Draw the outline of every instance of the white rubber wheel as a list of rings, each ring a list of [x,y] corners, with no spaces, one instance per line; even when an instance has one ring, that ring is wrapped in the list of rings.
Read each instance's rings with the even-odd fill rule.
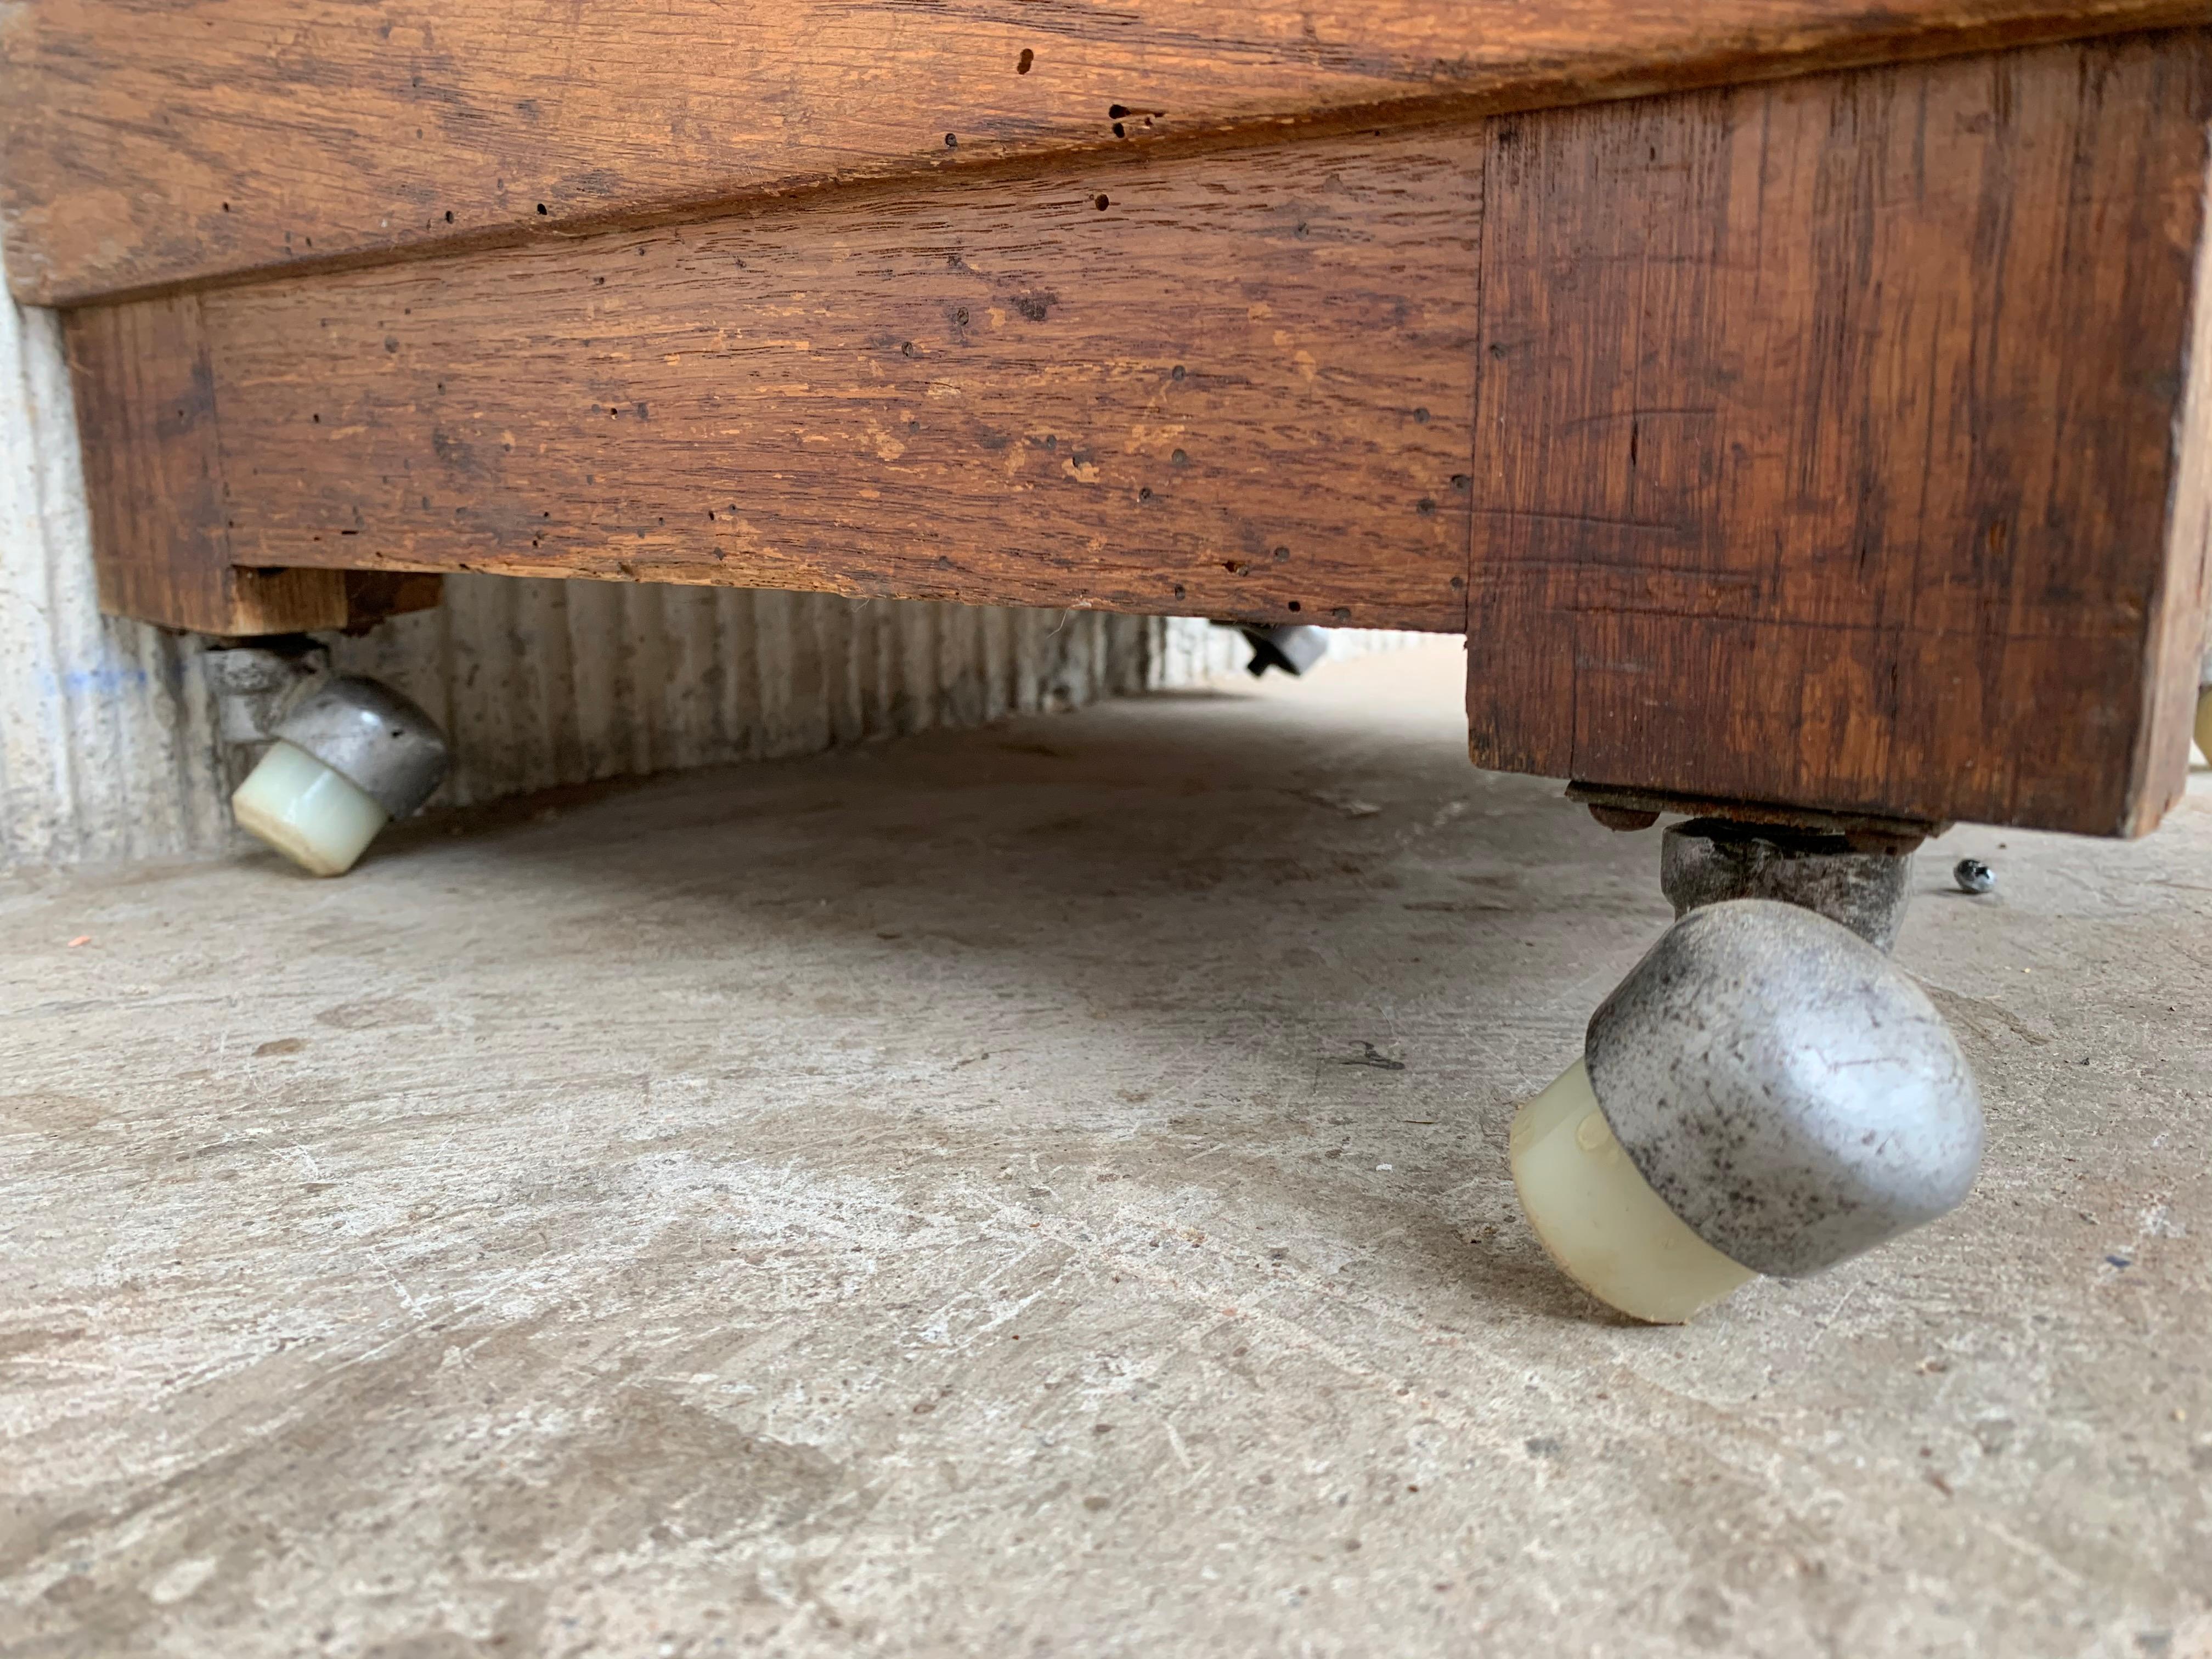
[[[1681,1323],[1757,1275],[1715,1249],[1678,1218],[1648,1184],[1617,1140],[1600,1109],[1583,1060],[1577,1059],[1557,1080],[1521,1108],[1510,1133],[1510,1164],[1523,1208],[1540,1241],[1562,1270],[1595,1297],[1632,1317],[1656,1323]]]
[[[238,824],[314,875],[330,877],[345,874],[388,820],[383,807],[345,777],[288,742],[276,741],[232,797],[234,814]]]

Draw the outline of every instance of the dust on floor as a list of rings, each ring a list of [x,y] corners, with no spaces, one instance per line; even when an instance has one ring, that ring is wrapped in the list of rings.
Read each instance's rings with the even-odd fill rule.
[[[2153,838],[2130,846],[1964,828],[1923,854],[1899,957],[1954,1020],[1985,1086],[1990,1151],[1962,1212],[1811,1281],[1757,1283],[1689,1328],[1638,1328],[1605,1314],[1554,1273],[1517,1212],[1504,1152],[1513,1107],[1574,1056],[1589,1010],[1664,925],[1654,836],[1609,836],[1547,783],[1470,770],[1450,647],[1331,665],[1308,683],[1145,699],[396,835],[349,879],[316,884],[264,856],[196,868],[0,881],[0,1650],[10,1655],[1457,1654],[2201,1655],[2212,1651],[2212,798],[2200,787]],[[1947,891],[1949,862],[1972,853],[1997,869],[1994,897]]]

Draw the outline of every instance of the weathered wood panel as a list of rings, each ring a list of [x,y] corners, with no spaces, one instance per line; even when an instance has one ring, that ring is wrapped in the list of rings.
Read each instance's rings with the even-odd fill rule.
[[[161,565],[557,574],[1470,631],[1470,725],[1479,762],[1611,786],[1901,818],[1973,818],[2111,834],[2147,829],[2179,787],[2206,572],[2205,388],[2185,386],[2212,84],[2204,36],[2191,33],[1906,66],[1381,136],[1344,134],[1207,155],[1125,155],[922,193],[851,191],[733,210],[715,220],[321,274],[84,312],[75,321],[91,447],[118,447],[102,556]],[[199,627],[157,571],[118,608]],[[173,422],[151,413],[147,363],[193,389]]]
[[[100,597],[103,610],[215,635],[252,635],[343,627],[349,619],[344,574],[331,570],[234,568],[224,513],[224,483],[212,383],[199,299],[190,295],[125,307],[96,308],[72,315],[67,336],[84,459],[85,486],[99,556]]]
[[[2193,261],[2202,222],[2209,82],[2205,38],[2194,34],[2062,48],[1498,121],[1491,130],[1470,610],[1470,720],[1478,763],[1613,785],[1934,819],[1963,817],[2112,834],[2147,829],[2182,785],[2187,741],[2178,716],[2205,581],[2201,491],[2174,506]],[[2179,453],[2197,456],[2209,440],[2198,414]]]
[[[1156,164],[1139,157],[913,198],[826,198],[711,222],[210,292],[201,300],[228,473],[231,556],[246,565],[480,569],[820,589],[863,594],[1446,629],[1462,626],[1482,144],[1480,131],[1340,141]]]
[[[53,305],[318,258],[368,258],[449,240],[547,234],[864,175],[902,176],[1111,145],[1206,143],[1279,133],[1284,125],[1419,122],[2212,19],[2209,0],[1371,0],[1332,9],[1275,0],[965,1],[921,8],[904,0],[31,0],[0,9],[0,173],[14,290],[27,302]]]

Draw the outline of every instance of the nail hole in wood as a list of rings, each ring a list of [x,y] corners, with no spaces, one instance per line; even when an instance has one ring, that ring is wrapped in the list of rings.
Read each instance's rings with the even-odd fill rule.
[[[1103,211],[1109,206],[1109,198],[1105,193],[1099,193],[1094,198],[1094,205],[1097,210]]]

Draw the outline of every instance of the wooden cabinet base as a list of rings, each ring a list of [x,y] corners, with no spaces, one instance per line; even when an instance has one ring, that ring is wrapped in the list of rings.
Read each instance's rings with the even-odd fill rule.
[[[901,185],[860,184],[672,223],[296,274],[76,310],[69,327],[106,603],[167,625],[231,634],[340,627],[351,617],[346,574],[489,570],[1468,632],[1471,745],[1477,763],[1635,790],[1912,822],[1972,819],[2120,836],[2148,830],[2182,787],[2206,605],[2206,349],[2191,350],[2212,86],[2206,35],[2191,30],[1821,74],[1738,88],[1182,154],[1087,153]]]

